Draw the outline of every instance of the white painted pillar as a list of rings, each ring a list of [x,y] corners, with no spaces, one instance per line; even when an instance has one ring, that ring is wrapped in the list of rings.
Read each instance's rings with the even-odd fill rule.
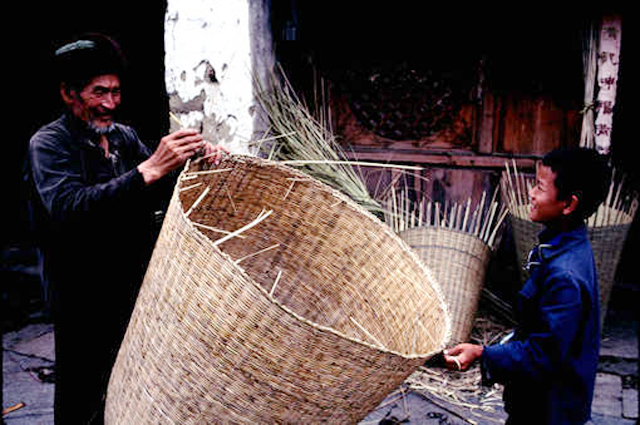
[[[264,74],[264,68],[273,65],[273,51],[268,20],[268,0],[168,0],[165,21],[165,47],[166,87],[172,112],[177,115],[184,126],[200,129],[207,140],[216,143],[224,143],[233,153],[253,153],[248,142],[255,137],[257,122],[254,112],[253,79],[256,73]],[[178,124],[172,123],[173,130]]]

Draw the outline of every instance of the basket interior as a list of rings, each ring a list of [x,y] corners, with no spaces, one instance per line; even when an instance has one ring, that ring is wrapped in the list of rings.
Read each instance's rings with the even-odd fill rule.
[[[391,231],[347,198],[326,186],[295,170],[254,158],[233,156],[224,159],[215,173],[189,174],[207,169],[203,162],[193,165],[183,174],[177,187],[183,208],[194,225],[213,242],[226,235],[220,231],[232,232],[254,221],[262,213],[271,211],[269,217],[235,237],[219,244],[219,248],[260,286],[281,305],[315,324],[330,328],[349,337],[404,355],[416,355],[440,349],[450,329],[439,288],[429,273]],[[193,206],[207,186],[208,194]]]

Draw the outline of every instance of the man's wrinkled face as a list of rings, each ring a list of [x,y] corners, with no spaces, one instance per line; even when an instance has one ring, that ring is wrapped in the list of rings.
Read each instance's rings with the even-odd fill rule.
[[[115,123],[115,113],[121,102],[121,93],[120,80],[118,76],[114,74],[109,74],[96,77],[86,86],[79,92],[73,91],[66,96],[63,95],[65,101],[68,105],[73,115],[85,122],[90,128],[99,133],[104,133],[109,131]]]

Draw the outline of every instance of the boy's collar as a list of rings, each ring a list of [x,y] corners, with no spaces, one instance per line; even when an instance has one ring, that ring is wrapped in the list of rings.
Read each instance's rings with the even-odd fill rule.
[[[576,243],[580,243],[589,237],[585,223],[581,223],[569,230],[560,230],[548,227],[538,234],[539,244],[530,251],[525,267],[526,270],[530,270],[533,267],[538,266],[547,261],[572,248]]]
[[[580,234],[584,232],[586,233],[586,225],[582,220],[577,222],[566,222],[561,225],[554,226],[546,225],[542,231],[538,235],[538,239],[540,243],[553,244],[554,239],[558,238],[564,235],[570,236],[568,235]]]

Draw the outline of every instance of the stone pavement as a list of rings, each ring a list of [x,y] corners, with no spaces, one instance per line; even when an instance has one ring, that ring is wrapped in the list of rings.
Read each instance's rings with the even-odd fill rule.
[[[30,323],[20,329],[3,334],[3,408],[20,407],[4,416],[5,425],[44,425],[53,423],[53,370],[55,362],[53,344],[53,325],[46,323]],[[593,406],[593,423],[607,425],[631,425],[638,423],[638,322],[636,313],[627,309],[619,312],[610,310],[604,329],[600,363]],[[400,395],[391,395],[362,421],[361,425],[386,424],[493,424],[501,422],[505,416],[500,407],[492,418],[482,420],[465,410],[432,397],[427,398],[410,391]]]
[[[32,425],[44,425],[53,423],[53,400],[54,384],[51,379],[55,362],[53,331],[53,325],[44,323],[28,325],[17,331],[6,333],[3,337],[3,409],[23,403],[23,407],[4,416],[4,420],[7,425],[27,424]]]

